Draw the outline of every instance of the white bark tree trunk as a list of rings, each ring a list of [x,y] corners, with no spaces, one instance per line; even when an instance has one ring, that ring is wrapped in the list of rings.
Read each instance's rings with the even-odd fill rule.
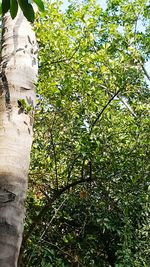
[[[13,21],[8,13],[3,18],[2,48],[1,53],[1,71],[0,76],[1,80],[0,87],[0,267],[16,267],[22,239],[24,212],[24,201],[26,196],[27,184],[27,180],[30,158],[30,152],[32,141],[33,113],[35,102],[35,98],[34,83],[37,78],[37,48],[35,35],[30,24],[23,15],[20,10],[17,16]]]

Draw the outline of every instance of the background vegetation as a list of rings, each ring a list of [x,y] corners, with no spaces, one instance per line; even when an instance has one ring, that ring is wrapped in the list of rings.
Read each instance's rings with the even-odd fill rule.
[[[146,267],[150,266],[148,234],[149,230],[149,174],[150,168],[149,159],[149,132],[150,128],[149,113],[149,75],[145,65],[149,61],[150,41],[150,7],[147,0],[130,1],[126,0],[109,0],[106,11],[98,5],[96,0],[88,0],[79,4],[75,1],[71,1],[67,11],[61,11],[61,1],[47,2],[44,12],[36,20],[35,29],[39,43],[39,80],[37,88],[37,104],[35,118],[34,139],[30,172],[26,222],[24,240],[22,248],[22,266],[31,267],[65,267],[69,266],[102,267],[110,266],[121,267]]]

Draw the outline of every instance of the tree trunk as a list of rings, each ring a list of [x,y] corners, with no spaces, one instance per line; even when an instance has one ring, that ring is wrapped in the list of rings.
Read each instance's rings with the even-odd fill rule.
[[[1,71],[0,75],[1,79],[0,88],[0,267],[16,267],[22,239],[24,212],[24,201],[26,196],[27,184],[27,179],[30,160],[30,152],[32,140],[33,113],[35,101],[34,83],[37,77],[37,47],[34,33],[30,24],[23,15],[21,11],[19,11],[17,16],[13,21],[8,13],[3,18],[2,46],[1,55]]]

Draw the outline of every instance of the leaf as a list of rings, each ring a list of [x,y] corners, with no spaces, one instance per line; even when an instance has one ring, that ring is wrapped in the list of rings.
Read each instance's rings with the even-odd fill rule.
[[[35,2],[38,7],[39,11],[44,12],[45,8],[44,7],[43,1],[39,0],[33,0],[33,2]]]
[[[18,0],[19,4],[21,9],[24,10],[26,9],[27,5],[29,5],[28,0]]]
[[[18,11],[18,4],[17,0],[10,0],[10,13],[13,20],[16,16]]]
[[[20,7],[23,12],[24,16],[26,17],[29,22],[33,23],[35,18],[34,10],[31,4],[27,2],[29,1],[27,0],[20,0],[18,1],[20,6]]]
[[[10,0],[3,0],[2,3],[2,13],[5,14],[10,8]]]
[[[24,16],[26,17],[29,22],[33,23],[35,18],[35,16],[33,8],[31,4],[29,4],[27,8],[24,10],[23,11]]]

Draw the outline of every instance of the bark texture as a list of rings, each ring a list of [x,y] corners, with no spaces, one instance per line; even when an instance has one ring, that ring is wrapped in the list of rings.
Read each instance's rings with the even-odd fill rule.
[[[27,180],[30,158],[30,152],[32,141],[33,112],[34,108],[35,100],[34,84],[37,78],[37,47],[34,33],[30,24],[23,15],[20,10],[17,16],[13,21],[7,13],[3,18],[2,46],[1,50],[0,79],[1,77],[0,86],[0,267],[16,267],[22,239],[24,212],[24,201],[26,196],[27,184]]]

